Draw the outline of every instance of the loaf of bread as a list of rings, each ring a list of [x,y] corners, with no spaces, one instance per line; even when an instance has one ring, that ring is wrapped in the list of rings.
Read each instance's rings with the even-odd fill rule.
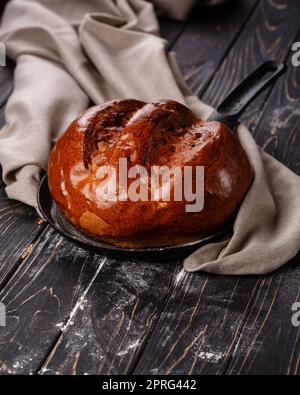
[[[174,101],[159,101],[150,103],[129,99],[110,102],[90,108],[71,124],[57,142],[52,151],[49,162],[48,175],[51,195],[66,217],[79,229],[91,235],[103,238],[114,244],[124,243],[126,240],[134,246],[157,244],[165,245],[176,244],[187,238],[208,235],[225,227],[236,213],[252,182],[253,172],[248,159],[236,135],[223,124],[218,122],[206,122],[197,118],[188,108]],[[125,160],[129,169],[138,165],[150,173],[152,168],[165,166],[169,168],[204,167],[204,204],[202,210],[193,212],[186,211],[187,204],[191,204],[185,197],[185,192],[181,200],[157,198],[153,199],[149,198],[154,190],[149,178],[141,177],[145,190],[149,191],[148,199],[144,197],[138,200],[124,198],[123,186],[112,199],[103,199],[103,191],[113,177],[110,172],[105,173],[105,168],[116,169],[117,177],[120,172],[120,159]],[[128,178],[128,187],[136,181]],[[193,172],[192,183],[195,184],[197,180]],[[198,185],[192,185],[194,192]],[[175,176],[170,180],[175,183]],[[116,178],[118,187],[119,177]]]

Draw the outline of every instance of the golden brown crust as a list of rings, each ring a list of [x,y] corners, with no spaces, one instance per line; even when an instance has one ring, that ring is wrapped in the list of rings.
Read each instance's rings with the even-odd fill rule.
[[[110,238],[145,239],[154,233],[158,237],[175,239],[179,236],[198,235],[206,235],[225,226],[236,212],[252,182],[253,174],[249,161],[236,136],[223,124],[216,122],[205,122],[198,120],[188,108],[173,101],[160,101],[149,104],[135,100],[121,100],[111,102],[89,109],[69,126],[52,151],[49,162],[49,185],[52,196],[66,216],[78,227],[94,235]],[[205,183],[204,210],[194,213],[186,213],[186,200],[165,202],[149,201],[134,201],[99,202],[97,195],[97,186],[99,182],[97,171],[101,165],[109,165],[118,171],[119,158],[128,158],[128,168],[135,165],[142,165],[150,172],[151,166],[205,166]]]

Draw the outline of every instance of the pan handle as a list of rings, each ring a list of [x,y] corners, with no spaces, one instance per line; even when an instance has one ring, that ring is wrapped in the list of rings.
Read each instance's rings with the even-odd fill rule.
[[[273,61],[268,61],[260,66],[260,67],[245,79],[238,87],[233,90],[219,106],[216,111],[213,112],[208,119],[208,121],[218,121],[223,123],[233,130],[235,129],[241,116],[249,104],[287,70],[286,64]]]

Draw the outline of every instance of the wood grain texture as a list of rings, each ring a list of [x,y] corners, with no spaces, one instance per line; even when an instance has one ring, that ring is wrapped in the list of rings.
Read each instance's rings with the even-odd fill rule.
[[[137,373],[158,373],[167,374],[185,372],[200,374],[216,374],[225,373],[232,357],[233,349],[239,356],[239,346],[240,334],[246,322],[249,307],[254,299],[264,288],[265,280],[261,278],[238,279],[243,286],[237,286],[236,279],[214,279],[214,283],[218,285],[215,290],[204,292],[211,277],[200,274],[196,276],[186,274],[181,284],[175,289],[161,318],[135,371]],[[261,1],[215,75],[209,87],[203,96],[204,100],[211,104],[216,105],[241,80],[261,63],[270,58],[280,59],[284,60],[288,55],[297,30],[299,5],[291,1]],[[271,100],[270,91],[256,101],[245,117],[245,121],[254,128],[258,123],[263,113],[267,99],[270,98],[270,105],[267,110],[272,111],[274,104]],[[213,309],[209,310],[209,302],[211,298],[213,307],[225,301],[231,300],[227,307],[225,330],[222,318],[216,314],[212,317]],[[295,364],[298,357],[298,346],[293,339],[290,339],[288,355],[291,359],[291,364]],[[283,309],[286,309],[285,319],[289,322],[290,307],[298,290],[294,284],[287,298],[289,301]],[[192,301],[199,300],[199,306],[193,304],[189,313],[174,314],[178,305],[186,306],[186,299]],[[276,360],[269,360],[269,369],[276,373],[281,370],[283,365]],[[178,338],[178,327],[174,326],[177,319],[183,323],[183,329]],[[165,332],[166,328],[170,328],[167,341],[160,341],[166,337]],[[184,58],[189,58],[189,52],[187,47]],[[218,290],[226,292],[219,297]],[[278,82],[276,91],[282,88]],[[288,17],[290,24],[285,24]],[[293,76],[293,84],[297,85]],[[204,299],[201,304],[200,295]],[[290,115],[294,113],[292,107]],[[266,347],[266,356],[268,352]]]
[[[45,227],[45,222],[42,222],[37,214],[33,209],[26,206],[19,202],[8,199],[3,187],[0,190],[0,290],[7,281],[10,276],[23,261],[24,257],[32,246],[38,236]]]
[[[159,317],[161,311],[172,288],[180,265],[176,263],[170,263],[122,262],[108,261],[85,296],[82,307],[75,312],[40,372],[42,374],[126,374],[131,372],[151,333]]]
[[[134,374],[195,374],[220,374],[224,372],[250,307],[259,284],[259,279],[253,278],[238,278],[208,275],[201,273],[190,274],[182,272],[182,276],[169,301],[135,370]]]
[[[220,68],[215,74],[208,89],[204,93],[201,97],[205,102],[213,106],[217,106],[234,87],[244,78],[253,71],[261,64],[266,61],[272,59],[279,61],[285,61],[290,51],[299,27],[299,23],[300,3],[292,0],[261,0],[255,10],[251,17],[226,57],[223,61]],[[254,130],[261,115],[269,95],[272,87],[264,93],[263,92],[247,110],[242,120],[250,127],[251,131]]]
[[[261,281],[260,288],[255,301],[252,306],[244,327],[239,337],[238,346],[235,350],[226,374],[246,374],[257,375],[261,374],[270,375],[300,375],[300,328],[292,326],[292,305],[296,302],[300,302],[300,269],[299,271],[300,255],[292,261],[290,265],[271,275],[266,277]]]
[[[229,3],[216,7],[206,8],[200,9],[192,13],[183,32],[174,46],[174,50],[177,54],[177,59],[181,70],[188,84],[196,94],[202,96],[203,93],[228,52],[234,44],[237,37],[240,33],[257,6],[258,0],[244,0]]]
[[[286,75],[278,81],[265,107],[265,110],[261,116],[260,121],[253,134],[258,144],[267,152],[289,167],[293,171],[300,176],[300,108],[300,67],[297,68],[292,65],[290,55],[288,58],[288,71]],[[299,34],[294,40],[300,42]]]
[[[79,308],[84,299],[85,294],[107,258],[93,255],[78,248],[65,241],[64,239],[51,229],[47,228],[35,246],[0,294],[0,300],[5,303],[7,312],[6,327],[0,327],[0,374],[32,374],[36,373],[53,346],[71,315],[74,308]]]

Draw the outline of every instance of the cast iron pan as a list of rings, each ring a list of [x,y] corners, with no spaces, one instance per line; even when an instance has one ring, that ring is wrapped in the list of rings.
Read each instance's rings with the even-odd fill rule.
[[[104,253],[118,259],[123,259],[151,261],[166,259],[173,260],[183,258],[189,255],[203,245],[222,239],[232,231],[232,224],[221,231],[204,238],[178,245],[161,247],[151,247],[136,249],[116,247],[105,242],[99,238],[90,236],[80,231],[71,224],[64,216],[51,197],[48,185],[48,179],[47,174],[41,180],[38,191],[38,203],[39,209],[43,217],[60,233],[69,240],[81,247],[88,250],[99,253]],[[247,106],[263,91],[268,87],[281,75],[286,71],[286,64],[269,61],[261,66],[237,87],[208,118],[209,121],[218,121],[227,125],[233,132],[237,127],[240,118]]]

